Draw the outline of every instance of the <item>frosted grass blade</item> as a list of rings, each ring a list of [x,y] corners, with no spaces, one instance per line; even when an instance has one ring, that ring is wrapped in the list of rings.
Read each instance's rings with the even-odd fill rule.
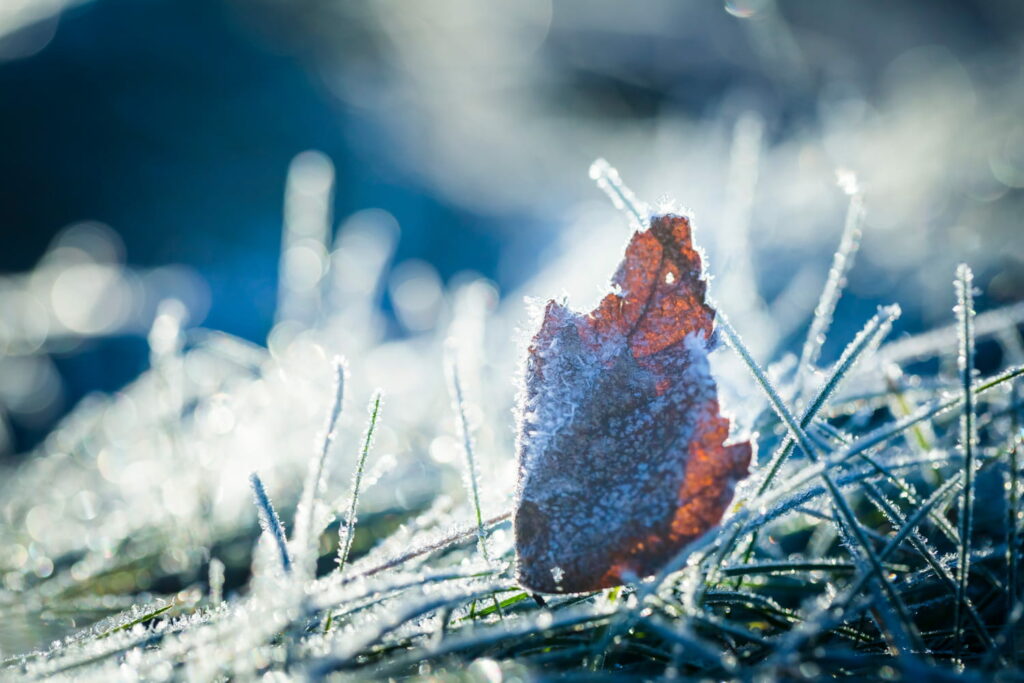
[[[264,532],[270,534],[278,547],[282,567],[285,573],[290,573],[292,564],[290,555],[288,550],[286,536],[283,525],[266,491],[262,481],[256,472],[252,472],[249,477],[259,515],[260,524]]]
[[[368,408],[369,419],[355,471],[353,475],[352,486],[348,511],[340,533],[338,551],[338,575],[342,574],[352,546],[357,519],[356,514],[362,479],[368,454],[372,445],[381,407],[382,393],[379,389],[371,398]]]

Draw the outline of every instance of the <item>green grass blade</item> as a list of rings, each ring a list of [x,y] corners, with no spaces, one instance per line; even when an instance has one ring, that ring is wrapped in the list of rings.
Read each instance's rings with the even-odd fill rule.
[[[354,538],[354,532],[356,524],[356,513],[362,478],[369,451],[372,445],[376,427],[379,417],[382,399],[382,392],[378,389],[371,399],[368,407],[369,419],[356,468],[354,473],[347,516],[344,522],[344,536],[340,538],[338,550],[338,574],[342,573],[349,555]]]
[[[453,404],[457,418],[457,427],[462,440],[463,448],[466,459],[466,480],[474,509],[478,535],[478,542],[481,553],[486,560],[490,561],[486,543],[485,529],[479,492],[478,475],[472,438],[464,407],[464,398],[460,378],[456,361],[453,357],[449,359],[448,366]]]
[[[129,630],[138,625],[146,623],[167,612],[175,606],[174,602],[169,603],[154,609],[142,615],[135,619],[110,629],[96,636],[97,640],[107,637],[115,633]]]

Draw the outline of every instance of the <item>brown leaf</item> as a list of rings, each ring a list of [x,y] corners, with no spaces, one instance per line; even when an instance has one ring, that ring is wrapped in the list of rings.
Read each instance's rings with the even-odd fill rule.
[[[634,234],[612,284],[612,290],[589,315],[582,315],[550,300],[528,353],[525,384],[519,399],[519,477],[514,524],[518,562],[518,578],[523,586],[537,591],[559,593],[593,591],[653,574],[682,548],[719,522],[732,497],[735,484],[746,475],[752,451],[749,442],[725,445],[730,423],[720,415],[716,385],[708,366],[715,312],[706,302],[700,255],[692,244],[690,223],[686,217],[666,215],[653,218],[649,229]]]

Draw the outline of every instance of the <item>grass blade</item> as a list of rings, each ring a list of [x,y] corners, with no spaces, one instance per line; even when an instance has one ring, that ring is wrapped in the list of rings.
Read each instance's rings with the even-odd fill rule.
[[[880,307],[876,315],[871,318],[844,351],[824,384],[811,401],[801,417],[799,425],[805,429],[811,424],[830,397],[835,393],[842,381],[865,352],[881,341],[891,328],[892,323],[901,315],[901,309],[897,304],[885,307]],[[770,460],[766,474],[757,490],[757,495],[761,495],[769,488],[782,465],[792,450],[796,442],[792,434],[788,434]]]
[[[1007,513],[1007,599],[1008,603],[1007,610],[1008,614],[1012,612],[1017,602],[1019,594],[1018,583],[1018,530],[1020,510],[1019,491],[1019,453],[1024,440],[1018,433],[1014,438],[1014,442],[1008,452]]]
[[[924,652],[923,644],[905,605],[888,578],[874,550],[865,536],[859,522],[842,493],[826,470],[822,469],[819,473],[834,502],[838,514],[836,519],[839,526],[859,548],[865,558],[852,551],[851,556],[857,561],[866,560],[899,617],[908,639],[918,651]],[[783,401],[725,316],[719,311],[718,326],[730,345],[740,356],[768,398],[777,415],[787,427],[799,446],[812,461],[818,461],[817,452],[807,435]]]
[[[373,439],[380,412],[382,397],[382,393],[379,389],[374,394],[370,401],[368,409],[370,416],[363,440],[363,444],[354,474],[347,517],[344,521],[344,535],[340,540],[338,550],[338,575],[343,572],[353,541],[356,522],[356,512],[362,479],[366,461]]]
[[[827,281],[815,310],[811,325],[801,353],[800,362],[797,370],[798,388],[802,378],[818,360],[823,345],[832,322],[834,312],[846,283],[846,277],[854,262],[860,244],[864,213],[863,197],[858,193],[853,193],[851,197],[839,246],[834,255]]]
[[[876,315],[871,318],[853,340],[844,350],[826,381],[806,409],[800,419],[800,427],[805,429],[811,424],[827,401],[832,396],[848,373],[867,350],[877,345],[885,336],[891,328],[892,323],[899,317],[901,311],[898,304],[886,307],[880,307]],[[785,461],[791,453],[796,442],[792,434],[787,435],[769,461],[765,474],[756,489],[755,498],[763,495],[770,487]],[[743,554],[743,562],[749,562],[757,543],[757,533],[755,530]],[[732,549],[737,539],[733,539],[723,546],[719,560],[724,559]]]
[[[316,505],[323,486],[324,472],[327,458],[336,436],[337,423],[342,411],[346,370],[342,358],[334,358],[334,399],[326,423],[324,435],[318,453],[311,462],[296,511],[296,526],[294,530],[294,537],[298,555],[297,562],[302,568],[309,564],[311,554],[315,564],[315,541],[313,537],[318,531],[313,529]]]
[[[291,558],[287,546],[286,536],[283,525],[272,503],[258,474],[254,472],[250,474],[250,483],[252,488],[261,526],[264,532],[271,535],[278,547],[283,570],[286,574],[291,572]]]
[[[977,439],[975,419],[975,390],[973,380],[974,357],[975,353],[973,322],[973,275],[966,263],[958,266],[956,282],[957,302],[956,311],[960,333],[959,340],[958,363],[963,390],[963,401],[960,425],[960,446],[964,456],[964,490],[961,498],[960,517],[960,542],[958,550],[957,597],[955,612],[955,657],[959,659],[963,633],[964,605],[967,596],[973,523],[975,450]]]
[[[448,367],[453,404],[457,419],[457,431],[461,437],[464,454],[466,458],[466,479],[474,510],[478,533],[478,544],[484,558],[489,562],[490,558],[487,549],[484,523],[479,493],[478,475],[472,438],[464,407],[464,398],[460,378],[456,361],[453,356],[448,359]]]
[[[878,554],[879,559],[883,561],[896,550],[903,541],[912,536],[913,532],[922,522],[927,515],[950,494],[958,490],[962,485],[962,477],[958,475],[948,480],[931,494],[912,515],[905,519],[900,527]],[[844,608],[862,588],[868,577],[862,575],[851,587],[848,592],[848,599],[839,605]]]
[[[785,483],[784,491],[792,491],[800,488],[825,471],[839,467],[850,460],[887,442],[922,422],[954,408],[961,406],[964,400],[962,394],[927,404],[910,416],[880,427],[855,441],[848,447],[844,448],[825,460],[801,470]],[[975,384],[974,393],[978,395],[991,390],[1024,375],[1024,366],[1017,366]]]
[[[943,352],[958,341],[959,332],[957,323],[933,330],[914,336],[897,340],[885,345],[879,352],[884,363],[905,363],[928,358]],[[1008,332],[1014,332],[1017,326],[1024,322],[1024,301],[975,315],[974,324],[974,335],[976,339]]]
[[[637,198],[633,192],[623,183],[617,170],[601,157],[593,162],[589,170],[590,178],[595,181],[600,189],[605,192],[617,209],[626,211],[630,215],[631,221],[637,230],[646,230],[650,217],[650,210],[648,206]]]

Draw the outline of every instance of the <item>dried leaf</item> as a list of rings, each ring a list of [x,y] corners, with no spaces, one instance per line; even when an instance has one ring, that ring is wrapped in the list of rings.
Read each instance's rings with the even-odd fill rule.
[[[528,352],[525,385],[519,399],[519,481],[514,522],[520,583],[536,591],[562,593],[598,590],[655,573],[677,551],[719,522],[732,497],[736,482],[747,475],[752,450],[748,442],[726,445],[730,422],[720,415],[716,386],[706,358],[712,347],[715,311],[706,303],[700,253],[692,245],[690,223],[686,217],[666,215],[653,218],[649,229],[634,234],[612,284],[612,290],[590,314],[583,315],[551,300]]]

